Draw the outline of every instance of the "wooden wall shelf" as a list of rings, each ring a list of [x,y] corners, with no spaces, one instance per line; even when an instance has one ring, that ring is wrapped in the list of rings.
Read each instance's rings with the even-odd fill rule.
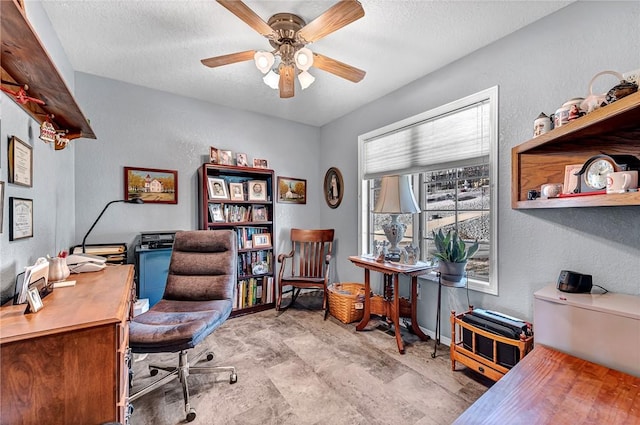
[[[45,105],[41,106],[31,102],[24,104],[16,103],[23,109],[35,120],[40,124],[48,116],[54,115],[52,121],[57,130],[67,130],[67,139],[75,139],[80,137],[96,139],[95,135],[57,69],[28,20],[23,10],[15,0],[0,1],[1,35],[1,56],[0,60],[2,80],[21,85],[28,85],[28,96],[44,101]],[[1,87],[15,92],[19,87],[3,83]],[[12,100],[14,96],[8,95]]]
[[[527,200],[527,192],[532,189],[539,190],[542,184],[563,182],[565,165],[583,163],[591,156],[602,153],[611,154],[630,154],[640,158],[640,91],[555,129],[512,148],[512,209],[519,209],[615,206],[640,206],[640,192],[630,193],[563,198]]]

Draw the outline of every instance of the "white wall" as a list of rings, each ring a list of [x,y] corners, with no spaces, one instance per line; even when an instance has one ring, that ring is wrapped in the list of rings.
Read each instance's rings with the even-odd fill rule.
[[[357,139],[359,135],[495,85],[499,85],[499,164],[498,253],[499,297],[470,292],[471,303],[477,307],[491,308],[529,320],[533,320],[533,293],[541,287],[554,283],[561,268],[593,274],[594,282],[616,292],[640,294],[640,224],[638,207],[594,208],[519,211],[510,208],[511,171],[511,148],[532,137],[532,123],[541,111],[551,114],[567,99],[588,94],[589,80],[600,71],[610,69],[624,72],[640,68],[640,2],[578,2],[356,111],[322,128],[322,172],[334,165],[342,171],[346,187],[342,205],[336,210],[322,209],[322,226],[335,227],[338,241],[337,272],[342,281],[363,281],[363,272],[346,260],[349,255],[358,254]],[[423,281],[419,310],[420,324],[432,331],[435,327],[437,284]],[[445,313],[443,333],[448,334],[449,295],[454,297],[458,306],[467,305],[465,290],[445,289],[443,309]],[[605,91],[616,83],[610,81]]]
[[[250,161],[254,158],[265,158],[278,176],[283,176],[307,179],[308,200],[306,205],[276,204],[277,250],[284,250],[283,244],[291,227],[314,227],[319,221],[319,207],[322,183],[317,159],[319,155],[319,128],[246,112],[82,73],[76,73],[76,96],[99,139],[79,141],[76,145],[76,242],[80,241],[107,202],[124,198],[124,166],[178,170],[178,204],[154,204],[134,205],[118,203],[110,206],[87,240],[87,243],[125,242],[131,245],[139,232],[198,229],[199,225],[198,212],[198,170],[204,162],[209,162],[209,146],[246,153]]]

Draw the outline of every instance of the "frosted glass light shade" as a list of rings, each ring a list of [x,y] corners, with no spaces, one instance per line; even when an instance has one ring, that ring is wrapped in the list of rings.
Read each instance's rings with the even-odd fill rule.
[[[305,47],[300,49],[294,54],[294,58],[297,68],[302,71],[306,71],[312,66],[313,62],[313,54],[311,50]]]
[[[278,89],[279,85],[279,76],[272,70],[270,70],[263,78],[264,83],[273,89]]]
[[[271,68],[275,60],[274,55],[269,52],[258,51],[254,55],[254,61],[257,68],[265,75]]]
[[[310,86],[315,80],[315,77],[314,77],[309,73],[307,71],[303,71],[298,75],[298,79],[303,90]]]

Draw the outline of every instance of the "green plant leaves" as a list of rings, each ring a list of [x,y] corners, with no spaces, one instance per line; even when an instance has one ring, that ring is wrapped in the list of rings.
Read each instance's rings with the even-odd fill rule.
[[[438,229],[438,232],[434,231],[432,232],[437,252],[433,255],[442,260],[457,263],[461,263],[467,261],[467,259],[475,254],[479,247],[477,240],[467,248],[466,244],[459,236],[456,230],[449,230],[446,235],[442,231],[442,229]]]

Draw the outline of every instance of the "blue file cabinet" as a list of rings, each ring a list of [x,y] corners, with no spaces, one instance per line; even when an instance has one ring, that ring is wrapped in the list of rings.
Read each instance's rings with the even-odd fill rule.
[[[149,298],[149,307],[151,307],[161,299],[164,292],[172,249],[170,248],[152,249],[136,247],[136,251],[138,270],[138,299]]]

